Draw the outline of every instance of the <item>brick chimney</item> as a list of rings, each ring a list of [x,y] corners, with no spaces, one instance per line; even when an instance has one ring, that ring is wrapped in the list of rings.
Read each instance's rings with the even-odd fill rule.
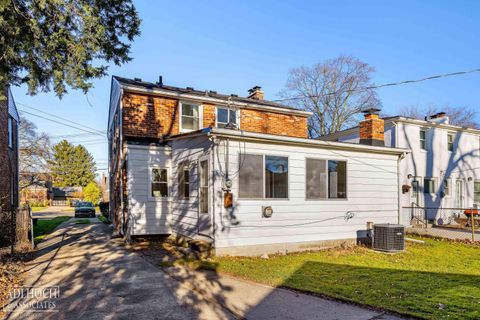
[[[364,115],[364,120],[359,123],[360,139],[360,143],[362,144],[374,146],[385,146],[384,137],[384,120],[380,118],[378,113],[381,109],[371,108],[363,111]]]
[[[264,100],[264,92],[262,91],[260,86],[256,86],[248,90],[249,94],[248,98],[258,100]]]

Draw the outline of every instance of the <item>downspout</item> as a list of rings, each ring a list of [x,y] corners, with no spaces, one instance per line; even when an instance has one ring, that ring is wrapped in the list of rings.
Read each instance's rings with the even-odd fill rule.
[[[212,176],[212,228],[212,234],[211,236],[213,248],[216,248],[216,234],[215,213],[215,185],[216,181],[215,176],[215,140],[212,136],[211,138],[212,142],[212,149],[211,156],[212,168],[211,172]]]

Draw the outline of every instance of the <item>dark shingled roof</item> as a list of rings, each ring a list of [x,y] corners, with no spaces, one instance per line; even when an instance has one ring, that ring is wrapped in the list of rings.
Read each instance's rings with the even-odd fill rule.
[[[192,88],[183,88],[171,86],[148,82],[137,79],[129,79],[117,76],[113,76],[114,80],[115,79],[121,84],[144,87],[144,88],[153,90],[154,89],[160,89],[170,91],[176,93],[180,93],[194,95],[198,96],[199,98],[206,97],[229,101],[254,104],[274,107],[288,109],[288,110],[303,111],[297,108],[292,107],[277,103],[272,101],[262,100],[258,100],[244,97],[240,97],[233,95],[220,94],[215,91],[204,90],[206,91],[195,90]]]

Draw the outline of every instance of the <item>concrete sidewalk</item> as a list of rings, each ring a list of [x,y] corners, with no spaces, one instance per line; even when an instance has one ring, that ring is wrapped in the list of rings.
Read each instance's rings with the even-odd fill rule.
[[[258,319],[400,319],[393,316],[351,305],[240,280],[211,272],[202,272],[179,268],[162,269],[153,264],[137,253],[125,249],[119,241],[110,239],[108,226],[102,223],[96,223],[97,219],[92,219],[93,223],[86,225],[75,225],[75,219],[71,219],[62,225],[45,241],[40,244],[36,259],[26,265],[26,285],[35,287],[44,286],[60,286],[60,298],[54,299],[55,305],[53,312],[26,311],[18,308],[9,314],[7,319],[207,319],[232,319],[237,318]],[[35,299],[24,299],[20,302],[29,303]],[[44,299],[39,302],[49,301]]]

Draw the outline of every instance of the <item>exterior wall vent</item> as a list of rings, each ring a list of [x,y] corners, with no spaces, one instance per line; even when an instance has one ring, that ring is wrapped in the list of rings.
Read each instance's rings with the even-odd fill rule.
[[[399,252],[405,250],[405,228],[403,225],[395,224],[374,224],[373,244],[373,248],[376,250],[388,252]]]

